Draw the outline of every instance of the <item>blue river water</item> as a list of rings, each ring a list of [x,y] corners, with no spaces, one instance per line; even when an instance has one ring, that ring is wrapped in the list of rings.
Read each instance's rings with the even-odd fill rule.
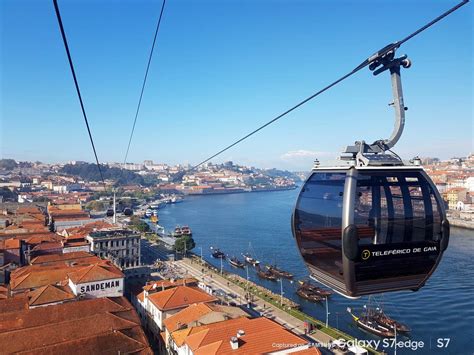
[[[169,232],[177,225],[190,225],[197,246],[194,252],[199,255],[202,249],[204,258],[218,267],[219,261],[211,257],[210,246],[217,247],[230,256],[234,255],[242,259],[241,254],[250,250],[263,264],[275,263],[283,269],[293,273],[295,282],[284,280],[283,285],[285,296],[299,303],[304,311],[324,321],[326,317],[325,303],[315,304],[299,298],[295,293],[298,280],[308,278],[308,272],[298,252],[291,233],[290,217],[299,190],[189,197],[182,203],[167,206],[159,211],[160,222]],[[437,270],[424,287],[416,292],[394,292],[376,296],[375,300],[382,304],[386,313],[397,320],[406,324],[412,329],[409,337],[397,339],[404,342],[397,350],[397,354],[474,354],[474,275],[472,259],[474,255],[474,231],[453,228],[449,246]],[[335,294],[329,298],[329,325],[335,326],[359,339],[380,339],[357,328],[346,310],[349,306],[358,313],[368,301],[367,296],[353,301]],[[259,279],[253,269],[249,267],[250,279],[272,290],[276,293],[280,293],[280,283]],[[233,268],[225,261],[223,269],[245,276],[245,271]],[[381,343],[378,349],[393,353],[393,348],[382,346],[387,344]]]

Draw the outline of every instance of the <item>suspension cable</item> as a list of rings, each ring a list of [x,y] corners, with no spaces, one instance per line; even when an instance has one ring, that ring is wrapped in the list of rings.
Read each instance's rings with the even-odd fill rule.
[[[138,102],[132,128],[129,139],[127,148],[124,159],[123,166],[126,164],[131,144],[134,133],[135,128],[141,105],[143,95],[145,87],[150,66],[153,55],[155,45],[160,26],[165,6],[167,0],[163,0],[161,9],[154,36],[152,44],[144,77]]]
[[[73,77],[74,82],[79,100],[83,116],[86,126],[92,147],[96,162],[97,167],[105,190],[106,187],[105,182],[95,146],[93,138],[86,113],[79,86],[71,56],[66,36],[63,25],[59,8],[57,0],[53,0],[54,5],[57,18],[64,45],[67,55],[71,72]]]
[[[343,81],[367,66],[373,63],[388,53],[398,48],[403,44],[425,30],[469,2],[469,0],[464,0],[458,4],[417,30],[400,41],[395,42],[383,48],[365,60],[358,66],[351,71],[325,87],[274,118],[246,135],[231,144],[230,144],[186,171],[187,172],[194,170],[200,166],[214,158],[260,131],[275,122],[282,118],[296,109],[310,101],[334,86]]]

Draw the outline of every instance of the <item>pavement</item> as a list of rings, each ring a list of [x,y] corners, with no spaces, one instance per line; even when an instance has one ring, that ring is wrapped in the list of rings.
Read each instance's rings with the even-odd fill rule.
[[[310,334],[305,334],[305,323],[273,305],[253,295],[252,308],[248,308],[244,289],[230,282],[217,273],[202,266],[200,263],[188,258],[175,261],[169,261],[168,257],[170,251],[161,246],[142,239],[141,243],[142,259],[152,264],[157,260],[164,261],[164,266],[160,272],[155,275],[164,278],[193,277],[212,287],[215,291],[219,292],[223,291],[227,294],[226,298],[228,302],[232,302],[243,307],[255,316],[264,316],[277,322],[293,332],[300,335],[313,342],[322,344],[324,345],[336,339],[327,334],[317,330]],[[337,350],[329,350],[323,346],[318,349],[324,354],[342,354]]]
[[[216,273],[207,269],[202,273],[202,266],[198,263],[194,262],[190,259],[182,259],[173,263],[185,270],[186,274],[204,282],[219,289],[223,290],[229,294],[237,295],[233,299],[235,303],[245,305],[245,290],[238,286],[228,281]],[[304,322],[292,316],[271,304],[254,295],[253,309],[261,315],[274,320],[286,327],[288,329],[300,335],[305,335],[305,329]],[[316,332],[306,336],[317,342],[326,344],[335,339],[317,329]]]

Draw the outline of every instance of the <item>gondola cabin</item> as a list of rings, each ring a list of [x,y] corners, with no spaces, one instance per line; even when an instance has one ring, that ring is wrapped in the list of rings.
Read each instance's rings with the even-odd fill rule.
[[[362,295],[399,290],[417,290],[422,287],[436,268],[448,244],[449,228],[442,199],[434,185],[421,166],[348,166],[331,168],[315,167],[300,192],[292,219],[293,233],[302,256],[314,279],[347,297],[357,297]]]

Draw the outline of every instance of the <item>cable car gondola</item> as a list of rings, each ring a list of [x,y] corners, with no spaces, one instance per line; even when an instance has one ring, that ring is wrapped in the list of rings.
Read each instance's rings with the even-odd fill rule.
[[[369,67],[376,75],[388,69],[391,73],[396,121],[394,132],[389,139],[367,144],[363,141],[347,147],[341,158],[346,161],[346,165],[334,167],[322,167],[316,162],[298,197],[292,220],[293,233],[302,256],[311,273],[312,278],[347,297],[358,297],[362,295],[401,290],[417,290],[423,286],[436,268],[448,244],[449,236],[449,224],[446,218],[444,203],[435,186],[421,166],[419,158],[406,165],[391,149],[400,137],[404,126],[405,114],[400,77],[400,66],[407,68],[411,65],[406,56],[394,59],[394,49],[375,61]]]

